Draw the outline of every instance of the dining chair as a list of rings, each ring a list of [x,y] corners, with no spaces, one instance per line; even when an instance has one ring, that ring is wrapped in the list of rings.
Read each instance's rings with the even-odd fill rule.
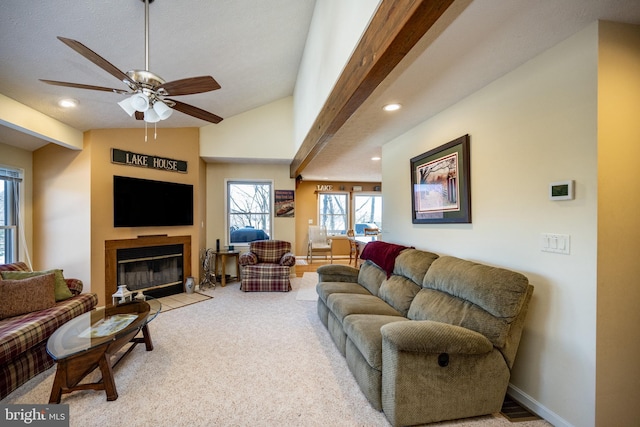
[[[349,259],[349,265],[351,264],[351,260],[354,259],[354,265],[357,269],[358,257],[358,248],[357,243],[355,240],[355,233],[353,229],[349,229],[347,232],[347,236],[349,241],[350,248]]]
[[[330,256],[331,263],[333,263],[332,243],[332,239],[328,238],[326,227],[314,226],[309,226],[308,239],[308,243],[307,262],[312,263],[314,253],[324,254],[326,259],[328,253]]]

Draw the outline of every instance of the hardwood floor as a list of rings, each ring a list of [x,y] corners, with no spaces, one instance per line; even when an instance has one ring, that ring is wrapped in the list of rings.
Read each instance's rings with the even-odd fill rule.
[[[326,260],[321,258],[315,258],[312,263],[305,265],[296,264],[295,269],[296,273],[296,277],[300,277],[306,272],[315,272],[319,266],[329,264],[331,263],[330,260]],[[333,263],[334,264],[349,265],[349,258],[334,258]],[[304,259],[306,262],[306,257],[301,257],[295,256],[299,259]],[[353,259],[350,265],[354,266]]]

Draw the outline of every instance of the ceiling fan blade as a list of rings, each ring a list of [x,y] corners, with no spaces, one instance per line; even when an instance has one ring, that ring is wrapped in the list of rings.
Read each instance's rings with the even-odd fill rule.
[[[138,120],[144,120],[144,112],[135,111],[135,119]]]
[[[166,99],[174,104],[172,108],[185,114],[207,121],[213,123],[218,123],[224,119],[212,113],[206,111],[194,106],[174,100]]]
[[[105,59],[81,43],[75,40],[58,36],[57,38],[90,61],[109,73],[118,79],[135,87],[137,87],[138,83]]]
[[[119,89],[97,86],[82,84],[66,82],[57,81],[42,79],[39,80],[43,82],[52,85],[69,87],[76,88],[94,90],[110,92],[121,94],[125,94],[129,93],[128,91]]]
[[[221,88],[221,87],[212,76],[200,76],[167,82],[159,86],[158,89],[163,89],[167,94],[172,96],[196,94],[216,90]]]

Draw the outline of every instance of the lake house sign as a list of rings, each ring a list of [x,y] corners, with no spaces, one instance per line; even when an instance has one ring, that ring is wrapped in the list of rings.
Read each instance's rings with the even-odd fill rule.
[[[175,172],[186,173],[187,171],[187,161],[177,160],[150,155],[135,153],[114,148],[111,148],[111,159],[112,163],[155,169]]]

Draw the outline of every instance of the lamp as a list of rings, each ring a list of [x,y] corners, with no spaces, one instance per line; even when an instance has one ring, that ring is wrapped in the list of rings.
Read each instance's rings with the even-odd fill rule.
[[[160,121],[161,119],[160,117],[153,108],[149,108],[151,109],[147,109],[144,113],[144,121],[150,123],[155,123]]]
[[[149,107],[149,98],[145,95],[141,93],[135,93],[130,97],[119,102],[118,103],[124,111],[131,116],[137,111],[142,112],[146,111]]]
[[[144,112],[144,121],[150,123],[155,123],[168,118],[172,115],[173,109],[166,104],[163,100],[153,94],[150,96],[147,94],[139,92],[117,103],[129,116],[133,116],[137,112]]]
[[[173,112],[173,109],[172,109],[163,102],[159,100],[155,100],[157,101],[153,104],[153,109],[159,118],[159,120],[164,120],[170,117]]]
[[[131,98],[127,98],[117,103],[121,106],[121,107],[129,116],[133,116],[134,112],[135,113],[136,109],[133,107]]]
[[[130,97],[131,103],[131,104],[136,111],[143,112],[147,111],[149,107],[149,98],[145,95],[141,93],[136,93]]]

